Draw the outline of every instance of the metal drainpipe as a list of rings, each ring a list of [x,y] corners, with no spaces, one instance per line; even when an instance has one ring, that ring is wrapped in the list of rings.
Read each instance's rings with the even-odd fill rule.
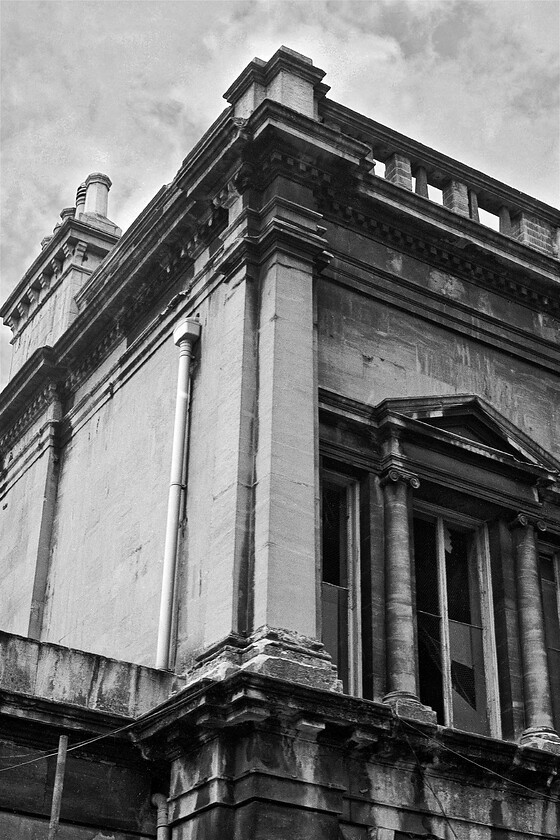
[[[169,670],[169,652],[174,600],[174,588],[181,494],[182,490],[183,468],[186,438],[189,394],[190,366],[193,346],[200,336],[201,324],[193,318],[184,318],[173,331],[173,341],[179,348],[179,363],[170,477],[160,608],[156,663],[156,669]]]
[[[170,828],[168,824],[168,804],[167,799],[162,793],[157,793],[152,796],[151,801],[153,805],[157,808],[157,818],[156,823],[157,829],[156,840],[170,840]]]

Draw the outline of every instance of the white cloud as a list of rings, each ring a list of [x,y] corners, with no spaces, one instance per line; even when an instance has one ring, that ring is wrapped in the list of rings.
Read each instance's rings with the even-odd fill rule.
[[[221,94],[254,55],[267,60],[282,43],[308,55],[326,71],[332,98],[548,202],[556,201],[558,186],[558,3],[545,0],[447,0],[275,1],[165,2],[158,0],[111,2],[23,2],[3,0],[2,55],[2,211],[3,215],[2,296],[8,294],[38,252],[40,240],[51,231],[62,208],[74,203],[75,189],[90,171],[105,170],[115,183],[110,198],[110,217],[126,228],[161,185],[171,180],[186,153],[225,106]]]

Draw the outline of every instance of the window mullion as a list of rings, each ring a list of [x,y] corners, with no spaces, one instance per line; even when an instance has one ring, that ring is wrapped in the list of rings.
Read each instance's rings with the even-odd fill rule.
[[[350,651],[349,660],[349,683],[353,696],[362,696],[361,616],[360,564],[359,555],[359,542],[358,538],[359,530],[359,487],[357,482],[349,485],[347,489],[347,518],[348,526],[347,530],[348,548],[348,605],[349,647]]]
[[[442,672],[445,718],[445,723],[448,727],[453,725],[453,712],[450,645],[447,594],[447,588],[445,556],[444,520],[438,516],[437,521],[437,553],[438,577],[441,623],[441,644]]]
[[[560,621],[560,552],[553,554],[553,571],[555,579],[555,583],[557,604],[559,623]]]

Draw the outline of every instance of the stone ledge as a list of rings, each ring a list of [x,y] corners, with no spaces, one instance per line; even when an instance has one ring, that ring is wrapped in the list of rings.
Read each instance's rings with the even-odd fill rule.
[[[173,674],[91,653],[73,649],[46,642],[40,642],[0,631],[0,690],[88,708],[94,710],[134,716],[142,715],[163,702],[182,681]]]

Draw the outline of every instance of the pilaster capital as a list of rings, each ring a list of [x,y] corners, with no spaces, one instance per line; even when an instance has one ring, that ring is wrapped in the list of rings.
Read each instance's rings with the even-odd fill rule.
[[[519,528],[533,528],[540,532],[544,532],[547,530],[547,526],[544,520],[525,512],[520,511],[517,515],[508,525],[509,529],[512,530]]]
[[[401,481],[408,485],[415,490],[420,487],[420,481],[417,475],[414,474],[395,467],[392,467],[382,472],[380,481],[382,488],[388,484],[395,484]]]

